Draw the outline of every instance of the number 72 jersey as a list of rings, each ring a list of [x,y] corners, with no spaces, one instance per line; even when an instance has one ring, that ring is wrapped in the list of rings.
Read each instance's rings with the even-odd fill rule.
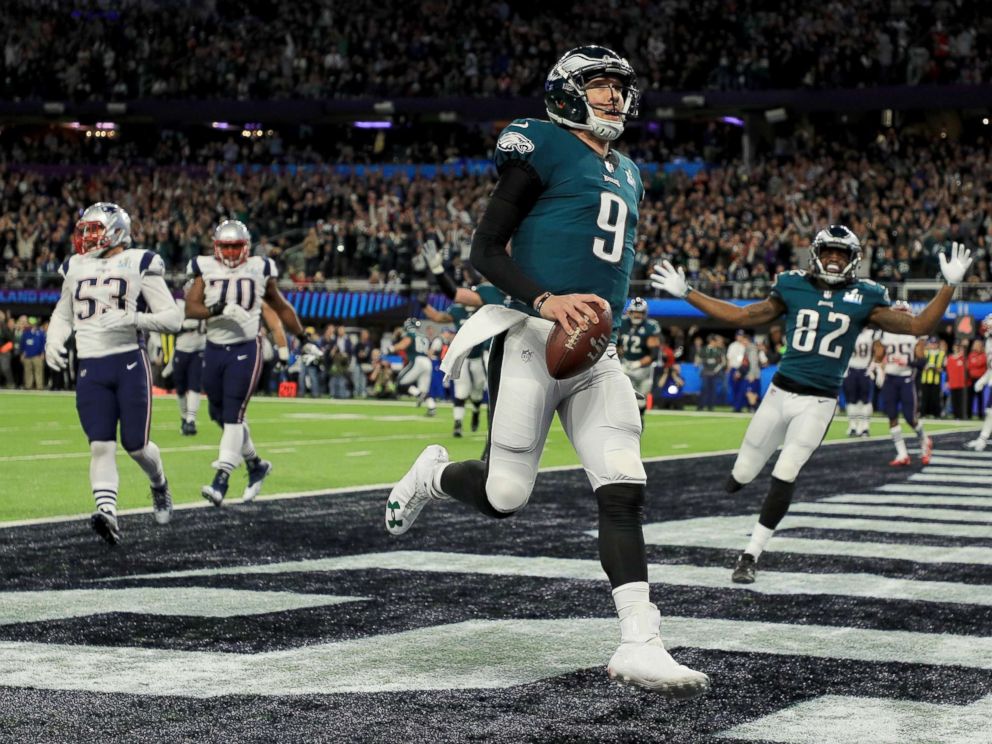
[[[850,284],[821,289],[807,272],[796,270],[779,273],[771,290],[771,295],[781,300],[786,306],[786,337],[787,349],[779,365],[779,373],[798,383],[822,390],[836,391],[840,389],[851,355],[860,332],[868,323],[871,312],[877,307],[891,305],[886,288],[870,280],[863,279]]]
[[[504,129],[497,141],[493,162],[500,171],[514,161],[519,162],[541,180],[541,191],[536,202],[512,236],[512,255],[522,272],[542,287],[557,294],[590,293],[600,296],[611,304],[616,336],[627,297],[634,257],[638,207],[644,191],[638,167],[628,157],[613,150],[605,160],[568,130],[547,121],[535,119],[517,119]]]

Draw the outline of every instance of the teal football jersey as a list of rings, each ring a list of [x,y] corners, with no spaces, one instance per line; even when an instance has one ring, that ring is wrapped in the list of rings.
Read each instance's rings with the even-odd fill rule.
[[[409,338],[412,342],[406,347],[407,361],[408,365],[418,356],[425,355],[428,353],[430,342],[426,335],[420,332],[413,331],[405,333],[405,337]]]
[[[869,317],[875,307],[890,305],[887,289],[870,280],[861,280],[835,288],[820,289],[805,271],[794,270],[778,274],[770,293],[786,305],[786,351],[779,364],[779,373],[798,383],[827,391],[839,391],[852,353],[859,334],[868,323]]]
[[[543,189],[535,205],[518,227],[511,240],[512,257],[525,275],[555,294],[592,293],[604,298],[611,305],[615,337],[627,301],[630,276],[633,264],[636,228],[639,216],[638,206],[644,191],[638,167],[628,157],[613,150],[606,160],[567,130],[548,121],[535,119],[517,119],[504,129],[497,141],[494,160],[498,170],[512,160],[526,162],[540,178]]]
[[[635,326],[628,318],[623,318],[620,326],[618,344],[622,349],[622,360],[627,361],[634,361],[639,360],[649,353],[647,340],[651,337],[660,337],[661,329],[656,320],[646,319],[641,323]]]

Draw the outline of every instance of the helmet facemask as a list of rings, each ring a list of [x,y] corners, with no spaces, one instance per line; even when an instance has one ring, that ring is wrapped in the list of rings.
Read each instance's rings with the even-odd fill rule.
[[[99,202],[85,209],[77,222],[72,235],[73,250],[78,254],[101,256],[109,250],[119,246],[128,247],[132,244],[130,218],[125,210],[115,204]]]
[[[239,266],[248,259],[251,249],[251,236],[246,226],[238,220],[225,220],[216,228],[213,238],[214,255],[217,261],[231,268]]]
[[[545,99],[548,115],[551,120],[566,127],[591,131],[596,137],[605,141],[613,141],[622,134],[627,119],[636,117],[639,109],[640,92],[637,87],[635,74],[628,62],[604,47],[579,47],[568,52],[555,64],[548,76],[545,87]],[[618,96],[615,92],[611,97],[612,104],[591,103],[588,94],[589,85],[600,78],[613,78],[620,86],[619,95],[623,102],[618,108],[614,108]],[[609,113],[619,117],[615,119],[601,117],[601,113]],[[612,84],[607,79],[595,84]]]
[[[851,282],[854,278],[862,256],[860,243],[855,235],[845,226],[833,225],[819,232],[811,245],[809,262],[811,274],[828,285],[839,285]],[[820,254],[825,250],[835,250],[843,252],[847,258],[845,266],[837,268],[832,268],[833,262],[827,258],[826,263]]]

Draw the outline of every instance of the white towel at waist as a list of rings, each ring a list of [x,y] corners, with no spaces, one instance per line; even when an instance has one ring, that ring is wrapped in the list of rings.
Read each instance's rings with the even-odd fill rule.
[[[465,323],[457,333],[449,347],[440,367],[445,374],[445,380],[458,379],[465,359],[474,347],[483,342],[506,331],[531,316],[521,311],[499,305],[485,305],[476,311]]]

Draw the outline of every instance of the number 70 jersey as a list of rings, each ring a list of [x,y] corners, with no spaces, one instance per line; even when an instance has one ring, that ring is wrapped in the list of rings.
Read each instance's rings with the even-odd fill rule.
[[[770,294],[780,299],[786,306],[786,337],[787,349],[779,365],[779,373],[795,382],[825,391],[838,391],[842,384],[845,372],[859,334],[868,323],[871,312],[877,307],[890,306],[887,288],[867,279],[822,290],[807,272],[795,270],[778,274]]]
[[[497,141],[493,160],[500,172],[512,162],[519,162],[541,180],[541,191],[536,202],[512,236],[512,257],[525,275],[554,294],[589,293],[598,295],[611,304],[616,336],[628,295],[629,281],[634,259],[638,206],[644,192],[638,167],[626,156],[612,150],[606,160],[567,130],[548,121],[536,119],[517,119],[504,129]]]
[[[207,341],[220,345],[237,344],[252,340],[259,334],[261,309],[267,281],[278,276],[277,268],[271,259],[257,256],[250,257],[242,264],[236,267],[229,267],[210,256],[201,256],[190,261],[186,271],[192,277],[202,276],[204,284],[204,305],[211,307],[219,303],[223,305],[237,304],[249,313],[249,318],[243,323],[229,316],[220,315],[207,319]]]

